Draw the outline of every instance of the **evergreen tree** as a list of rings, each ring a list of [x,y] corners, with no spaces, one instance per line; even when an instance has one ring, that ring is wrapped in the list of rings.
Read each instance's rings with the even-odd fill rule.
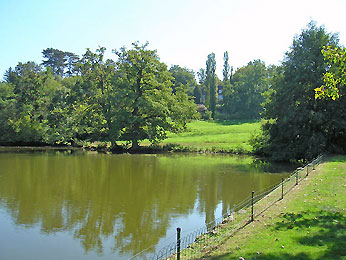
[[[223,74],[223,82],[225,82],[229,80],[230,78],[230,71],[229,58],[228,53],[226,50],[224,53],[224,57]]]
[[[209,90],[209,108],[212,113],[212,118],[215,119],[216,105],[217,98],[216,95],[216,73],[215,75],[216,67],[215,55],[216,54],[213,53],[209,54],[206,63],[206,85]]]
[[[42,65],[47,68],[50,68],[54,74],[62,77],[64,73],[66,61],[65,52],[62,51],[57,49],[52,48],[48,48],[42,51],[43,57],[46,60],[43,60]]]
[[[44,60],[43,60],[42,64],[45,68],[50,69],[51,69],[53,74],[60,77],[67,76],[75,75],[76,71],[76,66],[79,61],[79,57],[75,54],[70,52],[66,52],[56,49],[52,48],[48,48],[42,51],[42,52]]]

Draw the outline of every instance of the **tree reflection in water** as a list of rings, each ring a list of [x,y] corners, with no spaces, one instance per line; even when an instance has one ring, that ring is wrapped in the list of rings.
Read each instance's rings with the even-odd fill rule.
[[[187,216],[193,213],[197,202],[199,215],[204,215],[206,223],[213,221],[216,208],[222,201],[222,211],[227,212],[233,205],[249,195],[252,190],[262,189],[280,181],[282,174],[263,174],[260,166],[250,157],[191,155],[115,155],[89,154],[65,155],[50,153],[21,154],[17,153],[0,153],[0,201],[11,215],[16,225],[32,226],[39,224],[42,232],[48,234],[60,231],[72,231],[74,239],[80,240],[85,251],[95,250],[102,255],[104,248],[103,239],[114,238],[115,244],[112,250],[116,252],[133,254],[158,243],[161,238],[165,237],[176,216]]]

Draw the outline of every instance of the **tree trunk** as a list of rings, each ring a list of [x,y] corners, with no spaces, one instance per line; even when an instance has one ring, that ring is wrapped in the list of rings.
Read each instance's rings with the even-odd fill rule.
[[[139,145],[138,140],[132,140],[132,143],[131,150],[134,150],[135,151],[139,149]]]

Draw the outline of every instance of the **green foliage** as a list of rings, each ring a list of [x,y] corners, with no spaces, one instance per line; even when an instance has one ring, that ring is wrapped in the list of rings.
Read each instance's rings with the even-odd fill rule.
[[[197,105],[198,109],[199,110],[197,110],[200,115],[200,118],[203,120],[210,120],[212,119],[212,115],[211,111],[208,110],[206,106],[202,104],[199,104]]]
[[[258,119],[263,109],[261,105],[265,100],[263,95],[269,88],[270,84],[268,78],[269,76],[268,71],[264,63],[260,60],[257,60],[250,62],[245,66],[237,70],[232,77],[232,84],[227,81],[223,82],[223,98],[222,111],[228,118],[239,119]]]
[[[196,87],[199,89],[195,89],[195,92],[198,92],[196,96],[195,103],[198,104],[203,104],[208,107],[209,107],[209,90],[206,84],[206,74],[205,69],[201,68],[197,73],[198,83],[200,84]]]
[[[14,116],[15,107],[17,102],[15,98],[16,96],[14,93],[14,88],[12,84],[8,83],[0,83],[0,112],[1,110],[0,117],[0,143],[3,143],[7,141],[10,142],[13,140],[14,131],[12,128],[10,123],[8,119]]]
[[[89,48],[86,52],[78,65],[78,70],[81,76],[77,81],[75,85],[76,89],[80,94],[74,97],[74,102],[72,107],[78,117],[73,121],[77,122],[81,119],[83,120],[78,123],[78,128],[81,124],[84,130],[79,132],[79,136],[83,139],[88,139],[92,141],[106,140],[114,142],[119,136],[119,132],[115,126],[115,121],[114,116],[116,104],[114,102],[114,94],[115,90],[113,79],[115,75],[115,62],[109,59],[104,60],[104,54],[106,50],[104,47],[99,47],[94,54]]]
[[[229,80],[230,76],[230,71],[229,58],[227,50],[225,53],[224,51],[224,57],[223,74],[223,81],[225,82]]]
[[[45,60],[43,60],[42,65],[47,68],[51,69],[52,73],[55,75],[62,77],[65,75],[68,76],[74,75],[76,71],[76,65],[79,61],[79,57],[73,53],[69,52],[65,52],[57,49],[52,48],[48,48],[44,50],[43,49],[42,53]]]
[[[209,53],[206,63],[206,73],[205,71],[206,79],[205,77],[206,86],[209,91],[208,94],[210,95],[206,98],[209,98],[209,109],[212,113],[212,118],[215,118],[216,106],[216,81],[217,77],[215,73],[216,69],[215,53],[211,53],[210,55]]]
[[[202,92],[201,87],[200,85],[196,85],[193,92],[194,100],[196,104],[201,104],[202,96]]]
[[[317,27],[314,23],[310,23],[307,28],[299,36],[295,37],[292,46],[287,54],[281,69],[277,69],[276,75],[272,81],[272,86],[270,90],[266,95],[267,100],[263,114],[264,118],[267,119],[262,126],[263,136],[254,140],[254,146],[258,153],[270,156],[275,160],[292,160],[311,159],[324,151],[342,152],[346,151],[346,132],[346,121],[342,119],[346,112],[345,99],[344,91],[340,94],[340,98],[336,101],[320,100],[315,100],[315,93],[314,89],[322,85],[323,79],[323,74],[328,65],[325,61],[321,51],[324,46],[337,46],[337,38],[333,35],[327,33],[323,27]]]
[[[174,93],[172,93],[172,77],[165,64],[160,62],[156,51],[146,49],[147,44],[141,46],[137,43],[133,43],[133,49],[129,50],[122,48],[118,51],[114,51],[118,57],[118,75],[115,80],[115,85],[117,89],[114,99],[118,106],[115,112],[116,124],[121,133],[121,139],[127,141],[132,141],[132,148],[137,148],[138,142],[144,139],[149,139],[153,144],[166,138],[166,130],[177,132],[183,130],[187,122],[195,116],[197,109],[186,93],[183,87],[177,85]]]
[[[201,85],[205,83],[206,79],[206,74],[204,69],[202,67],[197,73],[198,81],[199,79],[199,84],[201,84]]]
[[[40,66],[32,62],[18,64],[13,71],[11,67],[6,73],[5,77],[6,81],[0,84],[0,143],[8,145],[37,144],[37,145],[48,144],[52,145],[63,144],[69,145],[83,141],[97,142],[102,141],[110,141],[113,147],[117,147],[116,140],[131,141],[135,147],[140,140],[147,139],[154,143],[166,139],[166,131],[179,132],[184,130],[187,122],[197,117],[197,107],[186,92],[192,91],[196,85],[192,71],[176,67],[172,70],[176,77],[174,94],[172,91],[172,77],[165,64],[160,62],[156,51],[146,50],[147,45],[139,46],[136,42],[133,49],[129,50],[122,48],[117,54],[119,59],[117,63],[109,59],[104,59],[105,48],[101,47],[93,53],[89,48],[78,62],[76,57],[69,53],[50,48],[43,51],[45,71]]]
[[[16,66],[15,70],[9,69],[6,75],[6,83],[1,86],[1,101],[3,108],[1,111],[1,116],[3,123],[2,131],[5,131],[1,134],[0,141],[2,143],[20,143],[27,144],[45,142],[48,127],[47,126],[47,107],[51,97],[47,96],[44,100],[40,97],[46,92],[45,87],[45,81],[49,72],[47,74],[41,71],[40,66],[32,62],[20,63]]]
[[[329,66],[328,71],[325,72],[323,76],[324,85],[315,89],[315,98],[324,98],[329,97],[335,100],[340,97],[339,90],[342,86],[343,88],[346,84],[346,48],[341,48],[329,46],[323,48],[322,53],[326,62]]]
[[[197,83],[196,81],[194,72],[192,70],[185,68],[181,68],[181,67],[177,65],[173,65],[169,70],[173,77],[172,81],[173,85],[172,84],[173,91],[175,94],[177,88],[183,88],[188,95],[190,96],[194,96],[195,89],[197,88]]]

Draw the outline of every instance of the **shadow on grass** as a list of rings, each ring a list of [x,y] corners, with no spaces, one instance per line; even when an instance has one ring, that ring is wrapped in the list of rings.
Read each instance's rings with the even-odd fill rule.
[[[328,162],[339,162],[346,163],[346,155],[337,155],[335,156],[329,156],[327,159]]]
[[[220,259],[224,260],[233,259],[231,260],[239,259],[250,260],[248,259],[265,260],[293,260],[291,259],[298,260],[314,260],[317,258],[311,258],[308,254],[304,253],[300,253],[295,255],[293,254],[286,253],[276,254],[256,254],[258,253],[250,255],[246,255],[243,257],[230,257],[226,255],[215,258],[209,258],[212,259]]]
[[[289,213],[283,215],[284,220],[280,223],[277,223],[275,229],[280,230],[286,230],[295,227],[303,231],[307,231],[310,229],[316,229],[319,230],[311,235],[307,234],[297,239],[298,243],[303,245],[316,247],[321,246],[327,246],[328,249],[317,259],[345,259],[346,253],[346,217],[342,214],[338,212],[324,211],[311,212],[311,210],[297,214]]]
[[[328,248],[324,250],[322,249],[316,258],[316,251],[314,256],[309,253],[311,252],[294,252],[294,250],[290,253],[285,252],[279,253],[267,253],[259,254],[256,252],[248,254],[244,254],[242,257],[247,260],[252,259],[261,260],[278,259],[289,260],[287,259],[321,260],[330,259],[337,260],[346,259],[346,217],[342,214],[338,212],[324,211],[305,211],[297,214],[289,213],[282,215],[281,222],[276,222],[274,226],[271,228],[273,231],[284,232],[291,229],[298,229],[297,232],[296,244],[299,251],[299,246],[324,247]],[[233,254],[226,254],[221,256],[210,258],[211,259],[243,259]]]

